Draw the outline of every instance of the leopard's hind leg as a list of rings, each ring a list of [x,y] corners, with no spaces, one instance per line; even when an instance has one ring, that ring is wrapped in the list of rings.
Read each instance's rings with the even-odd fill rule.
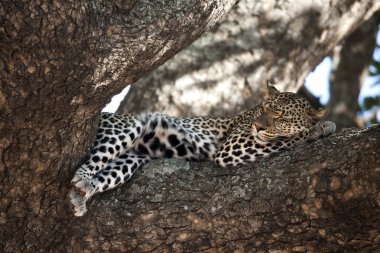
[[[78,189],[86,186],[91,179],[97,172],[102,170],[110,161],[120,154],[131,148],[134,142],[142,132],[142,124],[135,117],[123,117],[106,113],[102,114],[100,122],[98,127],[96,140],[89,159],[76,171],[72,181]]]
[[[136,171],[144,164],[151,160],[150,156],[143,155],[139,155],[132,153],[126,153],[117,157],[102,170],[95,174],[91,179],[89,183],[85,187],[81,189],[86,195],[79,194],[75,191],[70,192],[71,201],[75,207],[75,216],[82,216],[87,210],[86,205],[86,201],[97,192],[102,192],[116,187],[124,183],[129,180]]]
[[[91,187],[90,181],[96,173],[100,172],[119,155],[130,149],[133,145],[134,141],[138,138],[142,131],[142,123],[135,117],[122,116],[105,113],[101,117],[97,133],[97,137],[89,159],[77,170],[71,182],[74,186],[70,193],[71,202],[77,207],[80,206],[85,206],[85,200],[89,199],[89,194]]]

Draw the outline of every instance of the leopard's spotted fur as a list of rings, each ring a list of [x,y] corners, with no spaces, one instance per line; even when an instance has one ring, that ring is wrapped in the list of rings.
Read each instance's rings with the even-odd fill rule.
[[[72,181],[75,185],[75,189],[70,193],[71,201],[75,206],[75,215],[82,216],[86,211],[86,200],[96,193],[111,189],[128,181],[140,166],[155,158],[178,158],[196,161],[211,160],[222,166],[233,166],[253,161],[257,159],[301,143],[330,135],[335,131],[335,124],[327,121],[320,121],[328,111],[324,109],[314,110],[307,100],[293,93],[286,92],[282,93],[268,85],[264,101],[249,111],[235,117],[208,117],[176,118],[159,113],[140,115],[122,115],[103,113],[100,120],[97,136],[90,159],[78,169]],[[79,190],[84,191],[81,195]]]

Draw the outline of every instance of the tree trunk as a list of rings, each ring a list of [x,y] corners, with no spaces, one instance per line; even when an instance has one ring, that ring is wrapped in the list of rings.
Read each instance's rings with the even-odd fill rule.
[[[177,252],[195,249],[203,250],[207,247],[238,248],[245,242],[263,243],[256,247],[270,247],[273,238],[282,238],[275,246],[293,242],[287,232],[268,235],[261,225],[277,224],[296,233],[305,220],[293,220],[295,210],[292,203],[298,203],[292,191],[301,192],[307,181],[305,171],[291,165],[294,181],[287,182],[283,177],[271,183],[279,185],[273,193],[262,192],[263,188],[252,188],[256,182],[258,186],[282,173],[284,163],[295,163],[301,159],[285,155],[260,163],[272,165],[272,174],[265,174],[264,167],[255,168],[255,174],[247,167],[231,171],[224,169],[211,171],[212,164],[197,164],[197,170],[163,176],[162,180],[171,180],[173,188],[156,188],[161,179],[156,172],[157,178],[148,182],[138,181],[143,175],[137,177],[125,193],[126,187],[98,196],[91,202],[89,215],[79,219],[73,216],[67,196],[74,170],[83,162],[93,140],[100,110],[112,95],[162,63],[193,41],[233,5],[235,1],[160,1],[41,1],[0,1],[0,62],[1,66],[0,93],[0,252],[19,252],[140,251],[155,250],[160,252],[167,248]],[[342,142],[363,153],[361,158],[357,153],[344,152],[344,158],[334,162],[341,164],[347,159],[347,164],[334,173],[353,167],[359,168],[368,164],[363,159],[367,157],[370,169],[377,161],[371,158],[378,150],[378,127],[358,135],[343,133]],[[373,237],[378,214],[371,197],[376,186],[373,182],[360,193],[368,199],[359,203],[364,205],[364,211],[354,218],[353,225],[363,222],[363,226],[348,226],[348,231],[354,227],[360,236]],[[367,1],[336,4],[336,10],[341,11],[337,20],[344,19],[349,28],[340,30],[338,37],[372,13],[380,4]],[[306,227],[314,229],[319,226],[321,230],[319,240],[334,234],[332,243],[326,238],[326,245],[334,246],[355,244],[361,237],[345,243],[345,226],[335,234],[329,230],[323,230],[325,223],[315,219],[313,202],[307,202],[306,195],[301,216],[309,222]],[[347,190],[349,204],[351,192],[356,204],[357,190],[369,180],[374,180],[378,174],[362,174],[354,169],[351,174],[338,174],[339,189]],[[289,208],[282,211],[282,216],[269,216],[277,206],[260,198],[266,194],[275,202],[285,198],[274,198],[291,186]],[[224,213],[215,220],[225,225],[219,227],[205,223],[208,213],[195,207],[210,203],[214,214]],[[313,160],[307,163],[313,171],[325,171],[331,163],[319,165]],[[224,206],[223,197],[229,194],[245,200]],[[350,207],[333,195],[338,210]],[[239,181],[245,174],[255,176],[258,181]],[[207,202],[201,191],[207,188],[213,202]],[[307,232],[293,238],[312,241]],[[328,35],[323,41],[333,44],[339,39]],[[195,188],[186,188],[186,184],[193,181],[200,185]],[[253,220],[249,219],[251,212],[260,214]],[[311,157],[317,160],[320,147]],[[315,195],[323,201],[319,188]],[[304,46],[300,43],[298,51],[302,52]],[[330,153],[332,165],[336,157]],[[251,189],[245,199],[245,189]],[[234,188],[223,188],[224,183]],[[333,148],[343,145],[339,141]],[[375,237],[371,243],[379,242]],[[215,238],[214,233],[223,235]],[[298,178],[305,179],[299,184]],[[161,219],[156,223],[157,214]],[[102,210],[96,207],[103,204]]]
[[[380,9],[380,1],[314,1],[310,0],[298,1],[294,0],[282,2],[271,0],[261,2],[249,0],[241,0],[211,32],[205,34],[194,43],[153,72],[136,82],[117,112],[124,113],[132,113],[158,111],[162,111],[174,116],[205,115],[233,115],[250,108],[261,100],[262,90],[261,84],[263,79],[269,79],[275,82],[281,91],[296,91],[303,85],[305,76],[329,53],[345,38],[373,14],[371,10]],[[152,102],[146,103],[147,98]],[[366,36],[362,40],[369,40]]]
[[[330,97],[329,108],[331,108],[331,112],[327,118],[336,123],[337,129],[355,126],[363,126],[364,124],[357,119],[357,113],[360,111],[358,101],[360,91],[365,79],[368,75],[368,67],[373,58],[373,53],[376,46],[376,39],[380,18],[380,12],[376,12],[369,20],[364,23],[355,31],[349,36],[345,40],[341,47],[337,47],[334,51],[333,61],[334,63],[332,74],[330,80]]]
[[[0,91],[0,244],[0,252],[28,252],[65,251],[69,241],[81,232],[68,232],[76,222],[66,196],[75,169],[83,162],[93,140],[100,110],[110,98],[124,87],[158,66],[188,45],[202,33],[214,24],[217,19],[230,9],[236,0],[210,1],[135,1],[118,1],[99,0],[95,1],[0,1],[0,62],[1,66]]]

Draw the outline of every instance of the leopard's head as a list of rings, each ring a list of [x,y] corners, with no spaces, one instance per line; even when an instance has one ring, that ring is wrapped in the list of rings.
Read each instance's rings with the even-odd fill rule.
[[[280,92],[274,87],[267,82],[266,86],[266,90],[263,103],[262,104],[262,114],[256,118],[252,126],[252,131],[253,135],[258,137],[263,141],[269,141],[278,138],[285,137],[291,137],[305,130],[310,128],[327,115],[329,109],[314,109],[306,99],[296,94],[289,92]]]

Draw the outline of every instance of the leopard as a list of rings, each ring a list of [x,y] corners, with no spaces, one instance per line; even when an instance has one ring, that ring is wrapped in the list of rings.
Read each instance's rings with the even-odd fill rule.
[[[124,115],[109,113],[101,113],[97,134],[89,159],[77,169],[72,180],[73,187],[69,194],[71,202],[74,206],[74,216],[83,216],[87,211],[86,203],[94,194],[110,190],[127,182],[145,164],[154,159],[167,159],[172,158],[198,162],[205,161],[212,161],[223,167],[231,167],[249,163],[287,149],[331,135],[335,132],[336,127],[333,122],[323,120],[328,112],[328,108],[321,108],[315,109],[306,98],[291,92],[281,92],[267,82],[264,88],[263,101],[255,106],[250,110],[236,116],[229,117],[198,116],[186,118],[179,118],[160,113],[130,114]]]

